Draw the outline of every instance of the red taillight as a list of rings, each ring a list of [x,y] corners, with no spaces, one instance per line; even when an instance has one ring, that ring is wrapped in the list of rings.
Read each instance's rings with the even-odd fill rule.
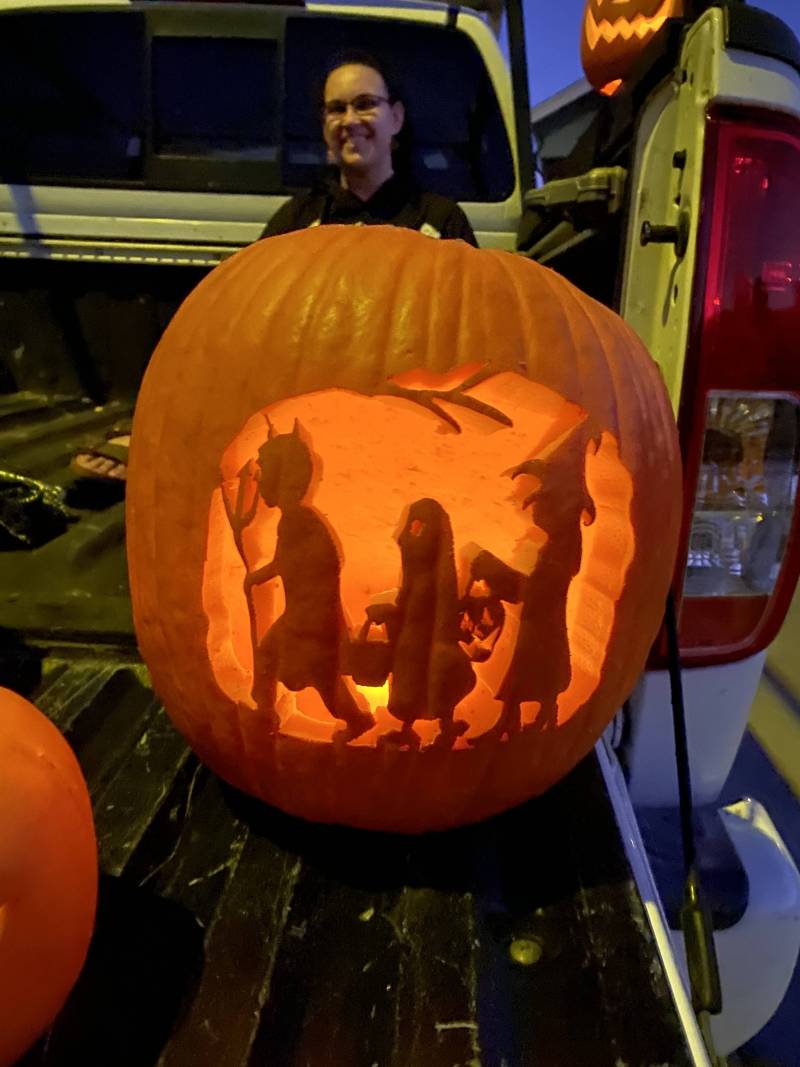
[[[717,112],[708,119],[694,305],[696,314],[688,351],[679,418],[686,474],[686,519],[682,547],[680,641],[683,660],[694,665],[724,662],[752,654],[769,644],[783,621],[800,569],[797,497],[800,430],[800,120],[770,112]]]

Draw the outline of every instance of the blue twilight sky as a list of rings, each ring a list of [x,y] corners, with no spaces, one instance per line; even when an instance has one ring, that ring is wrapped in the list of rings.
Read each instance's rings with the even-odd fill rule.
[[[532,105],[547,98],[581,76],[579,52],[579,36],[584,0],[524,0],[528,57]],[[751,6],[757,6],[779,16],[800,36],[800,0],[759,0]]]

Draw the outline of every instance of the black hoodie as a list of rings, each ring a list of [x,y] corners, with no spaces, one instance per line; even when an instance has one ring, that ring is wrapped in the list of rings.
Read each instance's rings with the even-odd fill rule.
[[[477,246],[476,239],[464,212],[455,202],[437,194],[421,191],[414,183],[395,174],[384,183],[369,200],[363,201],[333,179],[326,179],[316,184],[309,192],[294,196],[277,211],[263,232],[262,237],[269,237],[322,224],[378,225],[386,224],[419,230],[429,236],[462,240]]]

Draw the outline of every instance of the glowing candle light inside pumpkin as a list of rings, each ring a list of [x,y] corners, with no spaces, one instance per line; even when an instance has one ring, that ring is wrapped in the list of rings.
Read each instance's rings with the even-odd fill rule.
[[[355,689],[365,697],[369,705],[371,711],[374,715],[379,708],[386,708],[388,703],[389,695],[389,678],[386,682],[379,686],[368,686],[356,684]]]
[[[289,399],[251,417],[227,450],[222,461],[222,498],[243,500],[249,522],[235,550],[230,525],[216,512],[209,529],[209,575],[222,568],[221,602],[209,603],[209,618],[224,624],[209,628],[209,651],[215,664],[221,647],[235,646],[235,673],[227,656],[219,681],[244,704],[274,702],[280,732],[308,740],[329,741],[355,721],[354,706],[372,717],[350,732],[352,745],[373,747],[399,735],[401,743],[434,743],[451,721],[465,724],[452,742],[459,751],[499,729],[497,692],[512,668],[521,610],[520,603],[500,604],[485,574],[476,572],[475,553],[525,578],[550,553],[563,525],[578,535],[571,564],[565,556],[563,577],[537,593],[541,612],[549,598],[560,601],[564,630],[538,667],[537,695],[520,704],[521,723],[534,721],[544,702],[555,717],[557,692],[562,713],[581,692],[584,699],[598,683],[604,638],[613,625],[613,596],[595,602],[590,655],[567,652],[567,630],[573,626],[576,597],[564,598],[580,566],[580,524],[591,530],[582,509],[593,504],[574,489],[574,510],[532,521],[533,501],[563,496],[561,480],[589,475],[596,461],[581,409],[511,372],[485,376],[472,364],[441,376],[425,371],[408,372],[389,382],[386,395],[367,396],[344,390],[328,390]],[[322,654],[319,639],[307,644],[306,623],[324,607],[319,579],[299,589],[284,519],[303,512],[292,528],[295,540],[305,524],[322,537],[318,555],[335,543],[339,557],[335,596],[341,600],[342,638],[330,628],[328,651],[346,646],[342,697],[324,696],[325,684],[312,668],[275,663],[274,697],[252,683],[265,664],[258,652],[268,634],[291,626],[290,659],[305,645],[307,661]],[[603,492],[614,491],[622,522],[614,536],[620,557],[608,591],[620,586],[633,545],[628,518],[630,483],[626,470],[618,466],[607,473]],[[461,679],[442,720],[432,712],[419,679],[432,676],[431,641]],[[255,606],[256,630],[248,631],[242,593],[242,549],[251,575],[280,560],[293,595],[278,577]],[[264,483],[272,483],[271,448],[311,459],[315,470],[284,475],[295,491],[263,495]],[[431,386],[448,396],[437,411],[427,410],[420,400]],[[524,456],[537,457],[535,467],[510,477]],[[406,712],[395,695],[403,689],[415,695]],[[443,598],[449,598],[452,626],[441,622]],[[342,426],[361,428],[357,450]],[[607,439],[600,454],[610,463],[614,444]],[[310,573],[308,550],[299,565],[305,577]],[[394,643],[404,647],[399,675]],[[300,486],[308,486],[301,503],[292,504]],[[596,530],[604,530],[607,512],[602,510]],[[402,634],[389,632],[400,616]],[[415,637],[427,626],[425,640]]]

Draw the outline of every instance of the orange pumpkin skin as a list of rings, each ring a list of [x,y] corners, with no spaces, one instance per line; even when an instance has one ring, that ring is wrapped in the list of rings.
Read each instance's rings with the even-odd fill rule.
[[[257,242],[220,266],[187,298],[165,333],[146,371],[135,414],[127,496],[127,542],[134,615],[140,649],[172,720],[205,763],[234,786],[305,819],[414,833],[477,821],[543,792],[587,754],[640,675],[660,622],[674,559],[681,513],[678,447],[673,416],[658,369],[624,322],[547,269],[515,256],[393,228],[329,226]],[[544,728],[536,728],[536,687],[522,696],[523,726],[492,740],[491,717],[499,721],[496,691],[514,686],[514,666],[470,665],[481,678],[453,715],[470,729],[453,744],[436,745],[436,725],[420,707],[417,748],[387,742],[402,713],[387,714],[385,696],[373,705],[375,728],[347,742],[330,743],[337,724],[304,678],[286,684],[278,714],[247,694],[256,670],[248,639],[241,549],[251,573],[279,553],[275,500],[264,502],[271,435],[313,459],[314,476],[306,500],[318,526],[328,524],[341,558],[341,610],[355,635],[378,591],[409,585],[398,573],[414,532],[413,513],[443,505],[458,566],[468,540],[506,561],[527,537],[548,564],[529,588],[542,635],[527,644],[537,670],[546,676],[558,617],[564,620],[563,585],[570,580],[566,614],[568,687]],[[551,482],[552,515],[577,492],[562,471],[585,451],[586,481],[597,516],[582,532],[580,572],[561,566],[557,537],[547,556],[546,508],[534,496]],[[444,403],[463,425],[460,436],[441,418],[410,399],[385,398],[387,381],[446,389],[470,376],[477,365],[486,380],[467,390],[476,401],[508,408],[511,426]],[[553,456],[552,464],[512,481],[508,472],[527,432],[537,438],[528,455]],[[507,624],[496,647],[522,628],[524,604],[503,603]],[[234,548],[232,513],[251,503],[256,517]],[[587,451],[579,430],[591,422],[597,436]],[[538,531],[522,498],[531,489]],[[453,563],[440,554],[454,596]],[[306,673],[318,669],[320,657],[307,656]],[[302,659],[303,639],[285,645]],[[261,456],[261,490],[251,476]]]
[[[62,1006],[82,968],[93,929],[97,890],[97,865],[95,836],[88,792],[75,756],[58,730],[34,706],[10,690],[0,689],[0,1066],[9,1067],[50,1024]]]
[[[581,33],[581,63],[587,79],[597,90],[617,80],[624,80],[643,51],[669,18],[680,18],[683,13],[683,0],[586,0]]]

